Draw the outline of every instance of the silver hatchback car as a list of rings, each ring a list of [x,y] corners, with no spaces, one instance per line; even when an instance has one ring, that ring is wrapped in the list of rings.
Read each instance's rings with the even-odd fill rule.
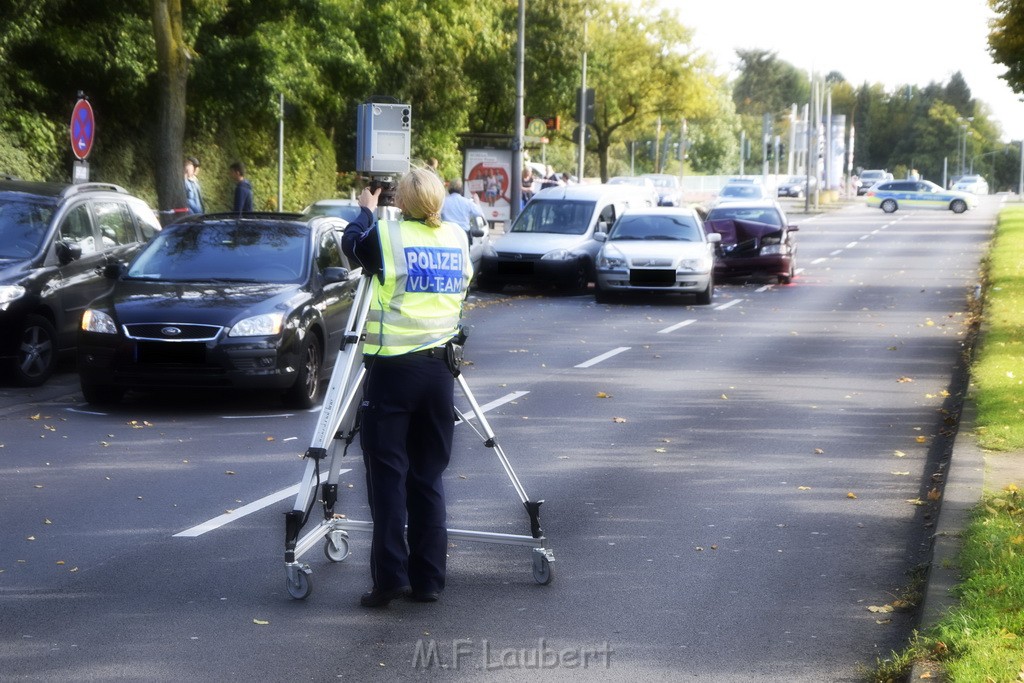
[[[653,207],[626,210],[617,220],[607,235],[597,237],[604,243],[599,252],[596,265],[597,297],[600,302],[620,293],[631,292],[696,294],[696,303],[703,305],[711,304],[714,288],[715,243],[722,238],[716,233],[706,234],[701,217],[690,207]]]

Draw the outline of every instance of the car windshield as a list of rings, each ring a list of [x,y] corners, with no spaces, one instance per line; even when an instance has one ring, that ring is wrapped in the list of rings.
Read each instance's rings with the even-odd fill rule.
[[[696,242],[700,240],[700,229],[691,217],[676,215],[624,215],[615,225],[609,234],[608,240],[668,240]]]
[[[340,218],[350,222],[356,219],[359,215],[361,210],[358,205],[313,204],[304,213],[308,216],[327,216]]]
[[[182,224],[166,228],[148,245],[130,267],[127,274],[128,278],[176,281],[291,282],[304,277],[310,260],[308,230],[305,226],[297,225],[217,222],[212,223]]]
[[[712,209],[709,213],[706,220],[742,220],[756,222],[777,227],[783,227],[783,222],[779,213],[773,209],[758,207],[753,208],[747,207],[731,207],[727,205]]]
[[[594,201],[543,200],[535,199],[529,202],[517,218],[511,229],[512,233],[548,233],[572,235],[581,235],[586,232],[595,207]]]
[[[720,195],[722,197],[757,198],[762,196],[760,188],[752,184],[736,184],[734,185],[727,185],[722,188]]]
[[[679,186],[678,179],[674,176],[645,176],[651,179],[657,188],[662,189],[675,189]]]
[[[880,171],[864,171],[861,176],[862,179],[880,179],[884,177],[884,173]]]
[[[54,211],[54,205],[45,203],[21,200],[0,199],[0,258],[13,259],[22,259],[36,254],[41,246]]]

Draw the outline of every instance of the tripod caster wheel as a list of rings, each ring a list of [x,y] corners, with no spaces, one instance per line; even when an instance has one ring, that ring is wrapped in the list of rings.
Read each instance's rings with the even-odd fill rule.
[[[349,544],[348,539],[340,535],[335,536],[330,536],[325,540],[324,551],[326,558],[333,562],[340,562],[346,559],[349,554]]]
[[[290,577],[287,581],[287,589],[290,596],[295,599],[300,600],[306,599],[312,593],[312,583],[308,573],[300,570],[293,581]]]
[[[541,585],[547,585],[552,582],[554,575],[553,568],[547,558],[541,557],[533,562],[533,576],[536,582]]]

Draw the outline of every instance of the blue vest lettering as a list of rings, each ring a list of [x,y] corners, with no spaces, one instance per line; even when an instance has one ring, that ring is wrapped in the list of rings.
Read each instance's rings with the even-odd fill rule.
[[[462,251],[456,248],[441,247],[411,246],[405,248],[405,256],[408,273],[405,288],[405,292],[428,293],[459,293],[462,289]]]

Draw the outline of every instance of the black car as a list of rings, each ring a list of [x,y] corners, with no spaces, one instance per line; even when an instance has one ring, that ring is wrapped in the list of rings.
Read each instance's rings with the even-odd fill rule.
[[[15,383],[24,386],[41,386],[53,372],[60,352],[73,350],[80,317],[87,304],[110,289],[113,283],[102,275],[105,266],[130,260],[148,239],[160,230],[159,220],[147,204],[117,185],[94,183],[67,185],[21,181],[5,177],[0,180],[0,360]]]
[[[215,214],[189,217],[165,228],[127,268],[107,270],[116,281],[111,293],[95,301],[83,315],[78,347],[81,387],[86,401],[99,404],[117,403],[127,390],[205,389],[276,390],[290,407],[307,408],[317,404],[322,384],[336,361],[361,269],[351,269],[340,248],[345,221],[335,218],[280,214]]]

